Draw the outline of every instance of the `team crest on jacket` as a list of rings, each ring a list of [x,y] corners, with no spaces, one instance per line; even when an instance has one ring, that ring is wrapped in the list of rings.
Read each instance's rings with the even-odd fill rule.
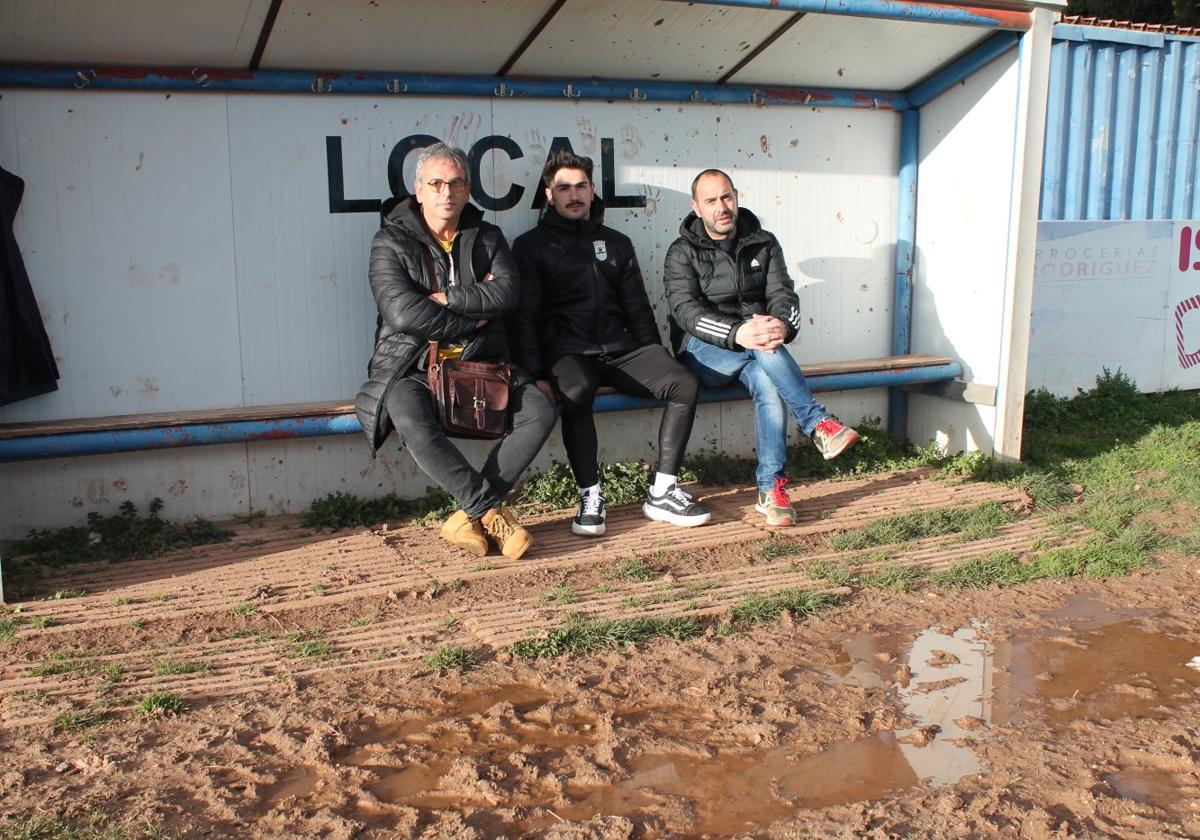
[[[607,253],[606,242],[603,240],[594,240],[593,243],[596,259],[602,261],[606,260],[608,255]]]

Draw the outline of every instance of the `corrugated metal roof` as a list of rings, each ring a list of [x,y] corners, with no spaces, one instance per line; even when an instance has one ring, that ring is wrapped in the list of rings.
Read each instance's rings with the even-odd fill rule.
[[[1064,15],[1061,20],[1062,24],[1121,29],[1142,32],[1150,32],[1192,37],[1200,37],[1200,27],[1195,27],[1138,22],[1130,20],[1104,19],[1094,17],[1074,15]]]
[[[1200,126],[1200,41],[1170,39],[1154,44],[1075,39],[1077,27],[1057,27],[1053,44],[1040,217],[1047,220],[1138,219],[1194,218],[1200,215],[1200,192],[1196,188]]]

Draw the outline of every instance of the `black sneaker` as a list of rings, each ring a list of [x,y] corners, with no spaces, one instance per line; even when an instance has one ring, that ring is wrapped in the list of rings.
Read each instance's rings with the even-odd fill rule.
[[[656,496],[648,489],[646,500],[643,505],[643,513],[648,519],[666,522],[683,527],[691,527],[703,525],[709,521],[710,513],[696,502],[676,484],[672,484],[662,496]]]
[[[579,509],[572,521],[572,530],[574,534],[588,536],[599,536],[604,534],[606,529],[606,506],[602,494],[585,492],[581,494]]]

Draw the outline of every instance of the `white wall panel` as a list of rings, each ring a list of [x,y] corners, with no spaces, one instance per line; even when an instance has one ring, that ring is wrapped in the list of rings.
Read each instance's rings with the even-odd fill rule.
[[[995,61],[921,110],[920,155],[912,336],[913,351],[950,356],[963,362],[965,380],[987,386],[996,386],[1004,321],[1003,297],[1008,244],[1014,133],[996,127],[1011,125],[1016,106],[1017,57],[1011,53]],[[978,448],[991,453],[996,411],[989,407],[914,397],[909,420],[911,437],[919,443],[934,439],[940,430],[951,450]]]
[[[0,409],[0,422],[119,414],[239,404],[241,392],[225,99],[200,95],[166,97],[161,95],[6,92],[0,103],[0,121],[14,126],[5,143],[3,165],[27,181],[17,229],[31,281],[44,309],[50,338],[61,365],[60,391]]]
[[[375,213],[331,213],[326,136],[340,137],[345,199],[380,199],[388,195],[388,159],[397,143],[411,134],[429,134],[468,147],[491,134],[513,139],[521,156],[495,151],[483,155],[480,185],[490,195],[503,195],[514,182],[525,190],[515,208],[489,214],[512,239],[535,223],[541,164],[557,136],[596,160],[598,185],[611,175],[612,193],[644,200],[644,206],[608,210],[608,223],[632,237],[664,331],[667,312],[661,282],[662,260],[689,208],[691,178],[703,167],[731,169],[747,205],[780,237],[808,320],[795,351],[804,362],[882,355],[890,337],[890,280],[896,209],[897,117],[887,112],[480,99],[180,95],[6,92],[0,102],[0,162],[31,183],[16,228],[65,373],[60,392],[5,408],[0,421],[353,398],[364,376],[376,318],[366,276],[369,242],[379,223]],[[122,469],[125,459],[162,464],[162,474],[138,473],[130,497],[168,494],[183,463],[202,463],[174,511],[180,515],[295,510],[337,488],[362,494],[422,492],[426,482],[392,443],[374,464],[357,436],[194,450],[55,461],[41,473],[37,463],[0,466],[0,484],[30,488],[9,493],[2,516],[39,525],[72,521],[72,507],[55,504]],[[601,417],[602,458],[651,457],[658,413],[642,411]],[[703,409],[696,439],[734,454],[751,455],[749,403]],[[884,412],[882,392],[829,397],[830,406],[850,422]],[[557,431],[537,465],[563,458]],[[96,508],[110,511],[121,501],[110,493]],[[234,474],[247,486],[231,494],[227,486]],[[411,185],[413,158],[410,154],[403,181]]]

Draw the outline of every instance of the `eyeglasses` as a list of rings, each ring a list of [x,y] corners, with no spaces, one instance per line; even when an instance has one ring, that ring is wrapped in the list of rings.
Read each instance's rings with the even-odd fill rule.
[[[457,195],[461,194],[465,191],[467,184],[466,180],[462,178],[455,178],[450,180],[434,179],[422,182],[428,187],[436,193],[441,193],[445,189],[449,189],[450,193]]]

